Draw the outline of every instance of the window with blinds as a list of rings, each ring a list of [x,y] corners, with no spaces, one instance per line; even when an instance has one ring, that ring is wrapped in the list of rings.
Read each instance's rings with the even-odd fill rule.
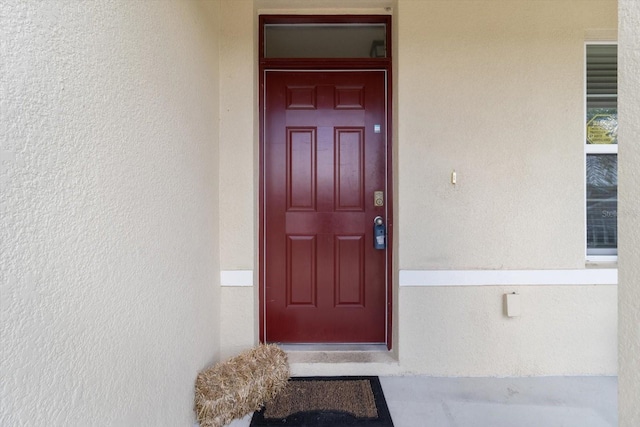
[[[586,162],[586,238],[587,258],[596,260],[617,255],[617,155],[618,151],[617,138],[618,121],[617,112],[617,44],[587,44],[586,49],[586,135],[585,148]]]

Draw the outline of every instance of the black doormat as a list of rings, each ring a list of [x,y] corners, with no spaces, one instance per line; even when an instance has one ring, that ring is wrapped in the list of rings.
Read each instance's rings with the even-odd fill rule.
[[[312,427],[394,427],[391,418],[378,377],[374,376],[358,377],[299,377],[291,378],[286,388],[271,401],[267,402],[264,408],[253,415],[250,427],[270,427],[277,426]]]

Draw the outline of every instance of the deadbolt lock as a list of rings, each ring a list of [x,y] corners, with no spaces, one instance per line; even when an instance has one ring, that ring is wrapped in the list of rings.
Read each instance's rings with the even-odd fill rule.
[[[376,207],[380,207],[384,206],[384,192],[382,191],[375,191],[374,194],[374,206]]]

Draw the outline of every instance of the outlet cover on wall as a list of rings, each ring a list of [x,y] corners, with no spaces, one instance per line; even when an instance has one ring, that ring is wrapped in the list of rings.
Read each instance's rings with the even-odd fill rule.
[[[515,293],[511,293],[509,294],[505,294],[506,313],[508,317],[519,317],[521,314],[521,299],[519,294]]]

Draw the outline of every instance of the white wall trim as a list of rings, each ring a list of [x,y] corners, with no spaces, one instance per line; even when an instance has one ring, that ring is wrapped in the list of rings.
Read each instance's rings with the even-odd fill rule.
[[[220,282],[221,286],[240,287],[249,287],[253,286],[254,275],[253,270],[221,270],[220,275]]]
[[[617,268],[589,268],[585,269],[559,270],[399,270],[399,286],[423,287],[430,286],[480,286],[503,285],[509,286],[520,285],[554,285],[558,286],[571,285],[618,285],[618,272]]]
[[[537,285],[618,285],[618,268],[588,268],[586,269],[556,270],[399,270],[399,285],[419,287],[424,286],[480,286],[503,285],[511,286],[518,285],[530,286]],[[221,286],[236,287],[253,287],[253,270],[221,270],[220,275]]]

